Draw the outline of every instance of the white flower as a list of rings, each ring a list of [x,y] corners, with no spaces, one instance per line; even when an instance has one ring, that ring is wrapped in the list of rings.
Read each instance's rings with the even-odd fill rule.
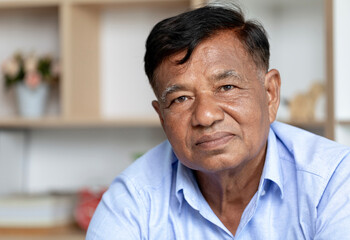
[[[18,62],[13,58],[9,58],[11,59],[8,59],[3,63],[2,70],[5,75],[7,75],[12,78],[13,77],[14,77],[18,74],[19,70],[20,67]]]

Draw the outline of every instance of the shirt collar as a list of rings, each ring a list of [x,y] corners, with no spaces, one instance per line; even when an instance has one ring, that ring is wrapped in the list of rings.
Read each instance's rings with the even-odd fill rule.
[[[277,140],[276,136],[273,130],[270,128],[268,139],[267,149],[264,167],[263,169],[262,176],[260,181],[258,193],[260,197],[262,195],[267,191],[267,188],[272,186],[265,180],[268,180],[272,182],[279,188],[280,192],[280,196],[282,199],[284,195],[283,182],[283,172],[279,155]]]
[[[260,181],[258,191],[258,196],[264,195],[265,193],[271,186],[268,182],[270,181],[276,184],[280,191],[280,197],[283,198],[283,173],[281,163],[279,157],[278,151],[277,140],[275,134],[271,128],[270,129],[268,139],[267,151],[266,156],[263,172]],[[176,175],[176,196],[179,202],[179,209],[180,211],[184,198],[194,209],[199,210],[201,206],[201,201],[199,201],[199,197],[202,195],[198,186],[194,175],[192,170],[183,165],[177,158],[173,152],[173,158],[176,158],[177,162],[173,166],[177,168]]]
[[[180,204],[179,205],[179,210],[180,212],[183,202],[184,199],[190,204],[193,209],[199,210],[201,205],[201,201],[199,199],[202,194],[199,188],[194,175],[193,171],[185,166],[178,160],[177,164],[176,183],[176,196]],[[174,153],[174,157],[176,157],[175,155]]]

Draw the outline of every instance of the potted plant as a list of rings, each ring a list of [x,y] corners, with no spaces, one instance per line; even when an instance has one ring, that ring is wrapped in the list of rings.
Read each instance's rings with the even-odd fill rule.
[[[52,57],[48,55],[38,57],[33,54],[26,56],[20,53],[17,53],[4,61],[2,65],[2,73],[5,81],[4,82],[7,89],[15,88],[18,105],[18,109],[21,116],[28,118],[34,118],[41,117],[43,114],[47,100],[49,86],[57,84],[59,76],[59,67],[58,62],[54,61]]]

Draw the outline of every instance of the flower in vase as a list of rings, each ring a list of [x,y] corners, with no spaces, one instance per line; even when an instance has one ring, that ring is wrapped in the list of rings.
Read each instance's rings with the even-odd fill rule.
[[[20,53],[16,53],[11,57],[3,62],[2,67],[2,72],[5,82],[6,87],[9,88],[19,83],[24,83],[28,87],[32,89],[36,88],[42,83],[47,83],[51,85],[57,83],[59,78],[59,66],[57,62],[53,60],[53,57],[49,55],[39,56],[32,54],[25,56]]]
[[[41,82],[41,78],[38,72],[36,71],[32,71],[34,72],[28,72],[25,77],[24,81],[27,86],[32,89],[36,88],[42,81]]]

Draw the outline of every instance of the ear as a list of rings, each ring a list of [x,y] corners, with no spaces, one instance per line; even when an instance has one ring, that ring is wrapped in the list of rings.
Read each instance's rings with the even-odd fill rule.
[[[271,69],[265,76],[265,89],[267,94],[268,100],[269,119],[271,124],[274,120],[275,121],[280,101],[280,91],[281,81],[279,72],[275,69]]]
[[[154,100],[152,102],[153,109],[154,108],[157,113],[160,120],[162,126],[164,127],[164,121],[160,107],[160,105],[158,101]]]

